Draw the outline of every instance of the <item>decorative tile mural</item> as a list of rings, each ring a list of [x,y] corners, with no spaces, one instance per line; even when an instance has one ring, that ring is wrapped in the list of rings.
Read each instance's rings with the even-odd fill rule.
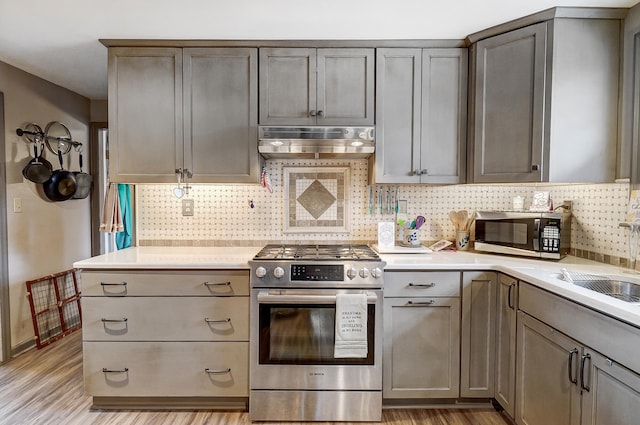
[[[350,214],[348,193],[350,189],[350,167],[284,167],[284,233],[331,232],[350,232],[349,224]]]
[[[270,193],[260,185],[193,185],[186,198],[194,200],[194,216],[181,216],[181,200],[173,196],[174,185],[138,185],[136,189],[137,197],[136,234],[139,245],[189,246],[259,246],[269,243],[330,243],[334,242],[371,243],[377,241],[377,222],[383,220],[393,220],[395,210],[369,208],[368,160],[268,160],[266,166],[271,178],[274,193]],[[629,191],[628,182],[611,184],[559,185],[532,184],[522,185],[398,185],[398,198],[407,200],[409,216],[424,215],[427,220],[420,230],[420,240],[427,242],[454,238],[454,228],[447,216],[450,210],[505,210],[511,208],[513,196],[524,195],[526,208],[530,204],[533,191],[548,190],[556,206],[566,200],[573,200],[572,249],[580,256],[606,262],[613,262],[627,258],[627,229],[617,227],[624,220]],[[293,197],[285,189],[285,171],[299,168],[313,170],[320,168],[348,169],[349,182],[344,184],[344,197],[350,208],[343,213],[349,231],[336,233],[322,226],[306,227],[302,221],[307,219],[310,223],[330,216],[334,221],[339,214],[330,197],[314,205],[303,197],[300,211],[296,205],[294,227],[299,227],[296,232],[287,231],[285,202]],[[317,179],[329,194],[337,198],[338,191],[325,178],[294,178],[306,188],[294,188],[299,198]],[[317,183],[309,193],[318,193]],[[386,189],[387,185],[376,185],[375,189]]]

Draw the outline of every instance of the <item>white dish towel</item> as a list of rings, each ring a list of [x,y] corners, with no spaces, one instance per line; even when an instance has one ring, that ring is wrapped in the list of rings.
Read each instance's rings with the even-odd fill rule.
[[[335,335],[334,358],[366,358],[368,353],[367,338],[367,295],[363,293],[361,294],[337,294],[336,301]]]

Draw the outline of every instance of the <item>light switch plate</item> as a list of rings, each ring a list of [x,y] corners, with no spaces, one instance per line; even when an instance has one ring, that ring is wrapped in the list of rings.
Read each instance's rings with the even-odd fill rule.
[[[194,200],[192,199],[183,199],[182,202],[182,215],[185,216],[193,216],[194,214]]]

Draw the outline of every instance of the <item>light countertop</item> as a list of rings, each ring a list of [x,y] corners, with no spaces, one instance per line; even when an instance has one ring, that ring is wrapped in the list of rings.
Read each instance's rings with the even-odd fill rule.
[[[81,269],[214,269],[248,269],[248,262],[262,248],[258,247],[133,247],[94,257],[73,263],[73,267]]]
[[[629,303],[573,285],[559,278],[562,266],[571,271],[605,275],[633,282],[640,283],[640,274],[632,273],[622,268],[569,256],[559,261],[549,261],[471,252],[441,251],[433,253],[407,254],[380,254],[381,259],[386,262],[385,271],[412,270],[493,270],[502,272],[634,325],[640,328],[640,304]],[[248,262],[262,247],[133,247],[127,249],[75,262],[73,266],[80,269],[248,269]]]

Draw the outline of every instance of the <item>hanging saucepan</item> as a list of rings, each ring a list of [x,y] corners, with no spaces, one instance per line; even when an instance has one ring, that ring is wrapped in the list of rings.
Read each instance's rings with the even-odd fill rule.
[[[49,180],[43,183],[43,189],[46,196],[52,201],[64,201],[70,199],[75,194],[77,187],[77,181],[74,172],[64,170],[63,164],[62,151],[58,148],[58,157],[61,169],[53,171],[53,172]]]
[[[83,163],[82,148],[78,149],[79,157],[79,162],[80,172],[74,172],[76,178],[77,184],[77,188],[73,196],[74,199],[82,199],[86,198],[89,194],[91,190],[92,184],[92,175],[83,172]]]
[[[51,177],[53,168],[51,163],[42,157],[44,145],[41,141],[37,142],[34,142],[34,157],[25,166],[22,171],[23,176],[27,179],[35,183],[44,183]],[[38,152],[38,147],[40,147],[40,152]]]

